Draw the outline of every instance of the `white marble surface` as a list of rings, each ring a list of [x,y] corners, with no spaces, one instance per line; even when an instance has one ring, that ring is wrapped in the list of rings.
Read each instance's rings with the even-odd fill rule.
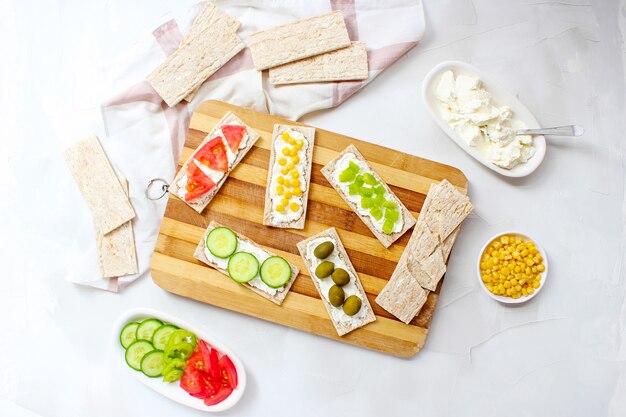
[[[626,10],[625,1],[593,0],[544,1],[530,0],[425,0],[427,27],[425,38],[413,51],[340,108],[304,117],[306,123],[456,166],[468,176],[475,212],[466,223],[455,247],[425,350],[412,359],[399,359],[345,345],[180,298],[162,291],[146,276],[118,295],[70,284],[63,277],[62,253],[69,249],[55,243],[55,217],[72,209],[54,195],[64,168],[58,154],[63,141],[56,129],[60,117],[73,119],[78,127],[91,124],[103,97],[101,66],[133,40],[160,24],[172,7],[186,7],[195,1],[169,2],[162,0],[85,2],[71,1],[28,2],[0,1],[1,58],[0,63],[0,111],[3,127],[0,137],[0,186],[4,191],[0,204],[0,280],[0,313],[5,320],[0,339],[0,416],[142,416],[201,415],[155,395],[122,371],[108,350],[111,325],[120,313],[134,306],[156,307],[205,328],[237,352],[249,371],[249,389],[239,405],[223,415],[239,416],[396,415],[429,416],[626,416],[626,322],[623,230],[625,98],[623,35]],[[481,68],[513,90],[545,126],[575,123],[585,125],[586,135],[579,139],[550,139],[547,157],[536,174],[521,180],[505,180],[471,159],[441,132],[425,111],[420,95],[421,79],[437,62],[450,59],[465,60]],[[482,242],[492,234],[512,227],[536,237],[549,254],[551,272],[545,290],[531,302],[516,308],[500,306],[480,292],[473,267]]]

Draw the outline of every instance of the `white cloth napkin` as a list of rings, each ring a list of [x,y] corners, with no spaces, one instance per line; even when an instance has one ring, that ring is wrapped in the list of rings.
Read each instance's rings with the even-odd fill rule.
[[[424,16],[421,0],[368,1],[338,0],[307,2],[295,2],[287,0],[268,0],[256,1],[216,1],[218,6],[242,22],[238,33],[246,43],[249,33],[333,10],[342,10],[351,39],[365,41],[368,53],[369,80],[283,86],[275,87],[269,83],[267,74],[256,71],[253,66],[249,49],[243,50],[209,79],[190,103],[183,102],[169,109],[144,78],[169,55],[174,51],[204,3],[199,3],[168,20],[138,42],[105,70],[105,75],[112,85],[119,87],[119,92],[102,104],[101,109],[106,136],[100,139],[113,164],[130,182],[130,198],[137,214],[133,222],[139,265],[139,274],[102,281],[94,272],[94,265],[72,266],[85,270],[67,274],[68,278],[78,283],[116,292],[147,272],[167,200],[151,201],[144,197],[145,186],[152,178],[162,178],[169,182],[174,176],[176,166],[194,108],[205,100],[216,99],[296,120],[303,115],[313,111],[337,106],[371,82],[375,77],[414,47],[422,37],[425,29]],[[86,244],[85,253],[92,254],[95,265],[95,244]]]

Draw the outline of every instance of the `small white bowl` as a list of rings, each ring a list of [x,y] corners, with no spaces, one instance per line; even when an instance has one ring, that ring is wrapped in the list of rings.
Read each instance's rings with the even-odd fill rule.
[[[158,393],[176,402],[195,409],[206,412],[220,412],[231,408],[239,401],[245,391],[247,379],[245,370],[241,361],[231,350],[196,327],[175,317],[157,310],[146,308],[136,308],[127,311],[120,316],[113,327],[111,338],[111,346],[117,362],[131,375]],[[198,339],[202,339],[223,353],[229,356],[236,368],[238,379],[238,386],[225,400],[217,404],[210,406],[205,405],[202,399],[191,396],[180,387],[179,382],[167,383],[160,378],[151,378],[138,371],[132,369],[125,363],[125,350],[121,345],[119,339],[120,333],[126,323],[152,317],[156,318],[166,323],[170,323],[194,333]]]
[[[534,172],[543,161],[546,151],[546,141],[544,136],[540,135],[533,136],[533,144],[535,148],[535,155],[526,162],[509,169],[501,168],[490,161],[475,148],[469,146],[463,139],[441,116],[437,100],[435,94],[436,88],[442,74],[451,69],[455,75],[461,74],[475,76],[479,78],[488,92],[492,95],[494,103],[500,106],[506,105],[510,107],[513,112],[513,117],[523,122],[529,129],[541,127],[528,108],[521,103],[517,98],[500,84],[475,67],[467,63],[458,61],[446,61],[435,66],[426,76],[423,82],[422,93],[425,106],[437,124],[454,142],[471,156],[490,169],[504,176],[511,177],[524,177]]]
[[[548,259],[545,251],[537,242],[537,241],[525,234],[517,231],[506,231],[497,234],[489,239],[483,246],[478,256],[477,265],[477,276],[480,286],[488,296],[495,300],[505,304],[520,304],[530,300],[538,294],[544,286],[548,275]],[[541,274],[540,286],[530,295],[526,296],[521,296],[517,299],[493,294],[487,288],[483,282],[480,270],[480,265],[482,256],[486,248],[494,241],[505,235],[510,235],[522,237],[526,241],[532,241],[541,256],[542,256],[545,269]]]

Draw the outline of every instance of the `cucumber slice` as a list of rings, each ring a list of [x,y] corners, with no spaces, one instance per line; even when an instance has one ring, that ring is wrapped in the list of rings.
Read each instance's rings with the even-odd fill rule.
[[[228,263],[228,272],[230,277],[237,282],[244,283],[251,281],[258,273],[259,269],[259,262],[255,256],[247,252],[238,252],[231,257]]]
[[[180,380],[183,374],[183,370],[177,369],[172,369],[167,372],[164,372],[163,381],[166,382],[174,382]]]
[[[213,255],[219,258],[228,258],[235,252],[238,243],[238,239],[234,232],[230,229],[225,227],[216,227],[207,235],[206,242],[206,246]]]
[[[150,352],[154,351],[153,345],[149,342],[145,340],[137,340],[130,345],[126,351],[125,356],[126,363],[132,368],[138,371],[141,371],[141,362],[144,356]]]
[[[126,349],[136,340],[136,330],[139,325],[139,322],[128,322],[123,328],[120,334],[120,342],[122,346]]]
[[[172,333],[178,329],[176,326],[170,325],[162,325],[155,331],[152,337],[152,343],[155,348],[159,350],[164,350],[167,343]]]
[[[159,350],[153,350],[143,356],[140,365],[141,370],[146,376],[154,378],[162,375],[165,364],[164,363],[163,351]]]
[[[145,340],[151,343],[153,335],[157,329],[163,325],[162,322],[154,318],[150,318],[141,322],[137,328],[136,333],[136,340]]]
[[[283,286],[290,280],[292,273],[290,265],[284,258],[277,256],[273,256],[266,259],[261,266],[260,271],[261,280],[267,285],[272,288],[278,288]]]

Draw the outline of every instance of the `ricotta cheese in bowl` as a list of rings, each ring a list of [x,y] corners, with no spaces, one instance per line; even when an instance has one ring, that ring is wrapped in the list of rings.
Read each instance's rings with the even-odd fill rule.
[[[534,156],[536,151],[532,141],[532,137],[528,135],[516,135],[514,131],[528,128],[523,122],[515,118],[510,107],[495,105],[491,93],[486,90],[478,77],[464,74],[456,74],[451,70],[447,70],[441,75],[435,90],[435,95],[441,116],[460,136],[469,146],[475,148],[492,163],[502,168],[511,169],[520,164],[526,163]]]

